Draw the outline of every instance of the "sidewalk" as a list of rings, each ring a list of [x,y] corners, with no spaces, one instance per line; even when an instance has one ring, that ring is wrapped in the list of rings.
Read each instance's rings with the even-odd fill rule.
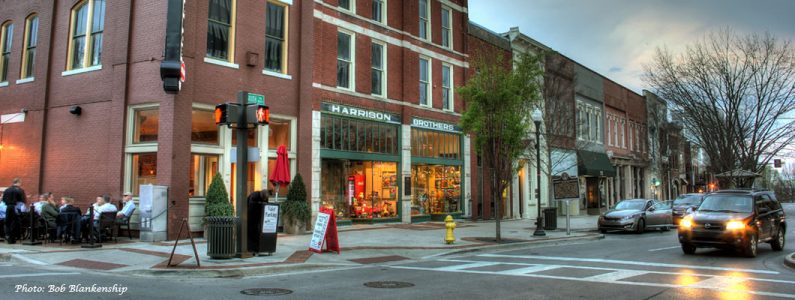
[[[202,239],[196,239],[201,268],[197,268],[189,239],[180,241],[172,262],[176,266],[168,268],[167,264],[174,242],[147,243],[120,237],[118,243],[110,242],[97,249],[84,249],[77,245],[61,245],[57,243],[38,246],[10,245],[0,242],[0,255],[26,263],[62,268],[100,271],[141,275],[209,277],[266,274],[312,269],[323,269],[358,266],[363,264],[384,263],[394,261],[413,260],[465,252],[518,248],[547,243],[553,243],[602,238],[601,234],[596,233],[596,216],[580,216],[571,218],[572,234],[567,236],[565,230],[565,217],[558,218],[558,230],[546,231],[546,237],[532,237],[535,226],[532,220],[505,220],[501,222],[503,244],[494,243],[495,221],[472,222],[468,221],[458,221],[455,233],[457,240],[453,245],[444,244],[445,227],[443,222],[435,222],[416,224],[355,225],[340,228],[339,234],[341,253],[328,253],[318,254],[307,251],[311,235],[278,235],[277,251],[271,256],[259,256],[247,259],[234,259],[218,260],[207,257],[207,243]]]

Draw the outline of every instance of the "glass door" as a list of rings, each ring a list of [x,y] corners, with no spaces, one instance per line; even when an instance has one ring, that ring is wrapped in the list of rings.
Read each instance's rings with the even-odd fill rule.
[[[254,129],[249,129],[248,132],[247,144],[249,148],[249,160],[246,180],[248,181],[246,195],[248,195],[254,191],[262,189],[261,181],[262,183],[261,158],[255,157],[251,157],[251,152],[258,152],[259,137],[260,131],[256,128]],[[229,193],[231,203],[236,209],[237,173],[237,162],[232,160],[230,171],[231,169],[230,177],[231,176]],[[231,129],[231,151],[235,153],[237,142],[237,129]],[[251,151],[252,148],[258,150],[256,151]],[[232,156],[237,157],[234,153]],[[252,160],[257,159],[256,162]]]

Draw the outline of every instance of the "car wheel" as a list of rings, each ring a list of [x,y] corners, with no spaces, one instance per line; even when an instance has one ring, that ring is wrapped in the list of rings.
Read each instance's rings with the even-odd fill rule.
[[[670,227],[666,225],[665,225],[661,227],[661,230],[664,231],[669,231],[670,229]]]
[[[755,233],[751,233],[747,240],[744,244],[743,247],[743,251],[742,251],[745,256],[751,258],[756,257],[758,248],[758,241],[757,236]]]
[[[685,243],[682,243],[681,246],[684,253],[689,255],[694,254],[695,254],[696,250],[696,247],[693,245]]]
[[[637,223],[636,228],[636,233],[638,234],[642,234],[645,230],[645,222],[643,218],[640,218]]]
[[[773,250],[777,251],[781,251],[784,249],[785,243],[785,232],[780,226],[775,237],[771,242],[771,246]]]
[[[602,234],[606,234],[607,232],[607,230],[605,229],[601,229],[599,230]]]

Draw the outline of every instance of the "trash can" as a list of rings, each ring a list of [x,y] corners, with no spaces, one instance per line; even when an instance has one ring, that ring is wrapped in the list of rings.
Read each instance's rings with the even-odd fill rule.
[[[236,217],[206,217],[206,221],[208,233],[207,238],[207,255],[213,258],[233,258],[236,254],[236,237],[237,225],[240,220]]]
[[[544,221],[544,229],[547,230],[553,230],[557,229],[557,209],[553,207],[548,207],[543,209]]]

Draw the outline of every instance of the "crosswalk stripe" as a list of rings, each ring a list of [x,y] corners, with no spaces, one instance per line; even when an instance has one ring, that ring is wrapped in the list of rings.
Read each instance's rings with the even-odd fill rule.
[[[688,269],[699,269],[725,271],[729,271],[764,274],[771,274],[776,275],[780,273],[776,271],[747,269],[731,268],[676,264],[672,264],[648,262],[617,260],[586,258],[563,257],[528,255],[514,255],[492,254],[482,254],[477,257],[508,258],[535,259],[540,260],[547,260],[570,261],[584,262],[607,263],[615,264],[636,265],[651,267],[681,268]]]
[[[457,265],[443,267],[437,268],[438,270],[443,271],[451,271],[475,268],[496,265],[500,263],[492,262],[475,262],[473,263],[472,263]]]
[[[621,270],[612,272],[598,275],[591,276],[584,279],[595,281],[606,282],[610,282],[632,277],[649,273],[644,271],[628,270]]]
[[[36,273],[24,274],[4,275],[0,275],[0,278],[9,278],[28,277],[46,276],[67,275],[78,275],[82,273],[74,272],[62,272],[60,273]]]
[[[701,287],[706,288],[727,289],[731,289],[738,284],[739,284],[747,280],[744,278],[734,277],[718,276],[714,276],[714,277],[699,281],[689,285],[689,287]]]
[[[496,272],[496,273],[504,275],[517,275],[526,274],[544,271],[556,269],[560,267],[555,265],[538,265],[534,266],[507,270]]]
[[[745,293],[755,295],[795,299],[795,294],[776,293],[770,292],[746,290],[732,288],[731,285],[726,286],[724,282],[718,281],[704,285],[700,285],[690,284],[691,285],[649,282],[617,281],[609,281],[609,284],[616,284],[638,286],[663,287],[672,288],[695,288],[736,293]],[[581,278],[552,275],[548,275],[529,273],[522,274],[510,274],[510,276],[515,276],[533,278],[539,278],[565,280],[585,282],[605,283],[604,279],[589,279],[592,277]],[[496,272],[469,270],[464,269],[454,270],[443,270],[443,268],[430,268],[403,266],[388,266],[391,268],[412,270],[429,271],[457,272],[464,273],[489,275],[504,274],[500,272]],[[750,280],[750,278],[745,278],[741,280]],[[559,265],[556,267],[565,267]]]

